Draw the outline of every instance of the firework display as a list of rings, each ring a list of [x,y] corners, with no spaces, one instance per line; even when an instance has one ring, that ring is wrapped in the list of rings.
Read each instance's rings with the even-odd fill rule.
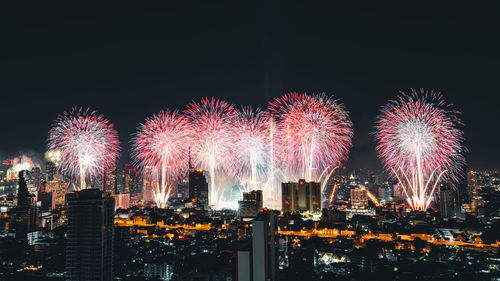
[[[143,176],[151,182],[154,188],[153,192],[156,205],[161,208],[165,207],[171,192],[171,185],[183,177],[187,169],[187,164],[185,160],[188,156],[188,145],[190,138],[188,121],[186,117],[181,115],[176,111],[172,111],[166,110],[154,115],[139,127],[138,131],[132,141],[133,146],[132,155],[135,160],[137,166],[141,169]]]
[[[199,101],[190,103],[182,114],[166,111],[154,116],[141,125],[133,141],[132,155],[144,178],[153,183],[156,205],[164,208],[171,194],[170,187],[187,175],[187,152],[192,153],[194,168],[206,170],[209,181],[209,193],[210,205],[217,209],[224,207],[235,207],[234,203],[239,199],[231,195],[236,187],[236,197],[241,196],[241,192],[259,189],[263,190],[265,206],[279,208],[281,182],[302,179],[313,181],[326,181],[331,173],[346,157],[350,146],[353,133],[348,114],[338,102],[324,95],[310,95],[293,93],[271,102],[269,111],[254,110],[250,107],[243,107],[239,110],[229,103],[213,98],[204,98]]]
[[[223,195],[224,187],[215,180],[221,172],[227,172],[232,162],[230,149],[233,141],[232,137],[233,135],[234,122],[238,112],[230,103],[213,98],[204,98],[199,102],[193,102],[188,105],[185,112],[189,119],[192,132],[192,138],[190,144],[196,165],[201,168],[208,170],[210,179],[209,201],[212,206],[219,205]]]
[[[386,106],[382,108],[377,120],[375,137],[378,143],[377,151],[386,169],[399,183],[403,190],[409,206],[415,210],[426,210],[430,205],[439,182],[445,180],[455,182],[461,174],[464,163],[462,140],[462,131],[457,128],[461,123],[457,116],[458,112],[450,109],[449,105],[444,102],[439,93],[425,91],[421,88],[420,92],[413,90],[410,94],[401,93],[397,99],[389,102]]]
[[[80,182],[76,189],[86,189],[86,178],[92,179],[114,164],[119,153],[119,141],[117,133],[113,125],[106,119],[95,111],[87,110],[80,108],[76,108],[69,112],[65,112],[56,119],[49,133],[48,142],[49,149],[60,152],[59,168],[62,173],[71,177]]]
[[[325,95],[312,95],[292,93],[274,100],[270,104],[269,109],[277,119],[279,137],[275,138],[280,142],[277,146],[278,151],[277,156],[281,164],[280,168],[287,180],[294,180],[303,179],[310,181],[321,182],[322,190],[332,172],[346,159],[352,143],[353,130],[349,115],[342,105],[332,98]]]

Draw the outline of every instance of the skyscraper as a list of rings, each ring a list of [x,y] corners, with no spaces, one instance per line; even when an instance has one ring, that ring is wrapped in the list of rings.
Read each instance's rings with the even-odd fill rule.
[[[104,171],[103,176],[102,185],[102,189],[103,191],[111,194],[117,192],[117,167],[116,162],[113,166],[108,169]]]
[[[17,192],[18,201],[16,211],[15,225],[16,233],[16,239],[21,240],[27,240],[27,235],[32,232],[36,231],[37,225],[37,214],[36,197],[32,194],[29,193],[26,180],[24,175],[29,171],[23,170],[18,173],[18,194]]]
[[[243,199],[238,202],[239,206],[238,211],[238,215],[241,217],[253,217],[257,216],[259,212],[263,211],[263,205],[262,190],[253,190],[255,191],[248,192],[244,192],[243,195]]]
[[[351,188],[350,194],[351,198],[350,199],[351,203],[351,207],[355,209],[366,209],[368,206],[368,197],[366,189],[357,187],[352,189]]]
[[[135,168],[132,163],[128,163],[123,166],[123,193],[130,193],[132,197],[133,196],[138,192],[137,187],[137,173]]]
[[[450,218],[454,215],[455,207],[455,193],[451,185],[447,182],[442,182],[440,185],[440,207],[441,217],[444,218]]]
[[[66,253],[66,262],[67,280],[113,280],[113,232],[114,200],[108,195],[97,189],[87,189],[68,195],[68,212],[67,210],[68,223]]]
[[[45,180],[48,181],[53,181],[55,178],[56,173],[57,175],[57,167],[55,163],[48,161],[46,162],[45,175]]]
[[[274,214],[273,212],[263,215],[255,219],[252,223],[252,265],[253,281],[272,281],[276,280],[277,262],[276,247],[277,249],[276,234],[276,219]]]
[[[40,191],[41,185],[41,169],[38,167],[33,167],[31,170],[31,184],[33,188],[33,190],[37,192]]]
[[[197,170],[191,167],[190,166],[189,173],[189,197],[196,199],[198,207],[203,207],[204,209],[208,209],[208,183],[204,174],[203,175],[204,170]]]
[[[314,182],[307,182],[301,178],[298,182],[294,182],[282,183],[282,211],[297,212],[304,212],[309,211],[310,213],[319,212],[321,211],[321,192],[320,183]]]

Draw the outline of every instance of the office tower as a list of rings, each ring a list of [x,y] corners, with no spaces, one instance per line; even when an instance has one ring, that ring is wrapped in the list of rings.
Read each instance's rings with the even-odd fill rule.
[[[282,183],[282,211],[295,212],[305,212],[307,211],[311,213],[320,212],[321,210],[321,190],[320,183],[314,182],[307,182],[301,178],[298,182],[294,182]]]
[[[128,163],[123,166],[123,193],[130,193],[132,197],[138,193],[137,186],[137,172],[135,168],[132,163]]]
[[[366,189],[357,187],[350,190],[351,199],[350,197],[351,206],[352,208],[357,209],[366,209],[368,206],[368,197]]]
[[[244,192],[243,195],[243,200],[238,201],[239,207],[238,211],[238,215],[243,218],[248,217],[256,217],[263,209],[263,205],[262,190],[253,190],[255,191],[248,192]]]
[[[66,249],[66,264],[67,280],[113,280],[113,233],[114,201],[110,196],[97,189],[86,189],[68,195],[68,209],[67,211],[68,223]]]
[[[56,203],[56,193],[52,191],[48,192],[39,192],[38,195],[38,201],[42,202],[41,203],[41,210],[44,211],[53,211],[51,210],[55,209]]]
[[[454,215],[455,207],[455,193],[451,185],[447,182],[443,182],[441,183],[440,184],[440,207],[441,217],[444,218],[450,218]]]
[[[117,192],[117,167],[116,162],[115,164],[106,170],[104,171],[103,175],[102,186],[102,190],[105,192],[112,194]]]
[[[256,218],[252,223],[252,271],[253,281],[272,281],[276,280],[277,262],[276,247],[277,249],[276,221],[275,214],[272,212]]]
[[[29,233],[35,232],[37,229],[37,214],[36,197],[28,192],[27,181],[26,183],[25,175],[28,171],[23,170],[18,173],[18,185],[17,202],[15,224],[16,235],[16,239],[26,241]]]
[[[40,191],[41,185],[41,169],[38,167],[33,167],[31,170],[31,184],[33,188],[33,190],[37,192]]]
[[[55,177],[57,173],[57,167],[55,163],[48,161],[46,162],[45,175],[45,180],[47,181],[51,181],[55,180]]]
[[[45,182],[44,185],[43,191],[46,192],[53,192],[55,193],[55,197],[56,199],[55,204],[61,206],[65,204],[66,194],[68,187],[69,183],[65,182],[61,179],[57,179],[57,176],[54,180]]]
[[[119,194],[114,194],[111,196],[115,201],[115,209],[126,209],[130,208],[130,194],[128,193],[121,193]]]
[[[147,279],[152,278],[157,278],[160,280],[168,281],[172,279],[173,272],[174,268],[173,265],[170,264],[166,262],[148,262],[144,263],[144,275]]]
[[[208,209],[208,183],[204,174],[204,170],[196,170],[190,166],[189,173],[189,197],[196,199],[197,205],[199,207],[203,207],[204,209]]]

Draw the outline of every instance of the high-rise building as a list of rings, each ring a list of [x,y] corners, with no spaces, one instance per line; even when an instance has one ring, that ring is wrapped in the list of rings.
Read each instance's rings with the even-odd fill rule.
[[[314,182],[307,182],[301,178],[298,182],[294,182],[282,183],[282,211],[295,212],[306,212],[315,213],[321,211],[321,190],[320,183]]]
[[[130,193],[132,197],[138,193],[137,186],[137,172],[135,168],[132,163],[128,163],[123,166],[123,193]]]
[[[190,166],[189,173],[189,197],[196,199],[197,205],[199,207],[203,207],[204,209],[208,209],[208,183],[204,174],[204,170],[197,170],[191,167]]]
[[[272,281],[276,280],[277,266],[277,250],[276,219],[274,213],[272,212],[255,219],[252,223],[252,269],[253,281]]]
[[[103,175],[102,186],[102,190],[105,192],[112,194],[117,192],[117,167],[116,162],[115,164],[106,170],[104,171]]]
[[[351,208],[356,209],[366,209],[368,206],[368,199],[367,190],[363,188],[356,187],[356,188],[351,189],[350,193],[351,197],[350,200],[351,204]]]
[[[41,185],[41,169],[38,167],[33,167],[31,170],[31,184],[33,188],[33,190],[37,192],[40,191]]]
[[[168,281],[172,279],[173,272],[174,268],[171,264],[164,262],[146,262],[144,265],[144,276],[149,279],[150,278],[157,278],[160,280]]]
[[[277,280],[277,273],[278,257],[277,253],[278,247],[277,237],[276,216],[273,211],[269,213],[262,213],[252,221],[252,238],[250,247],[246,247],[243,249],[237,251],[237,261],[236,272],[237,280],[246,281],[273,281]]]
[[[25,175],[28,171],[25,170],[18,173],[18,185],[17,202],[15,222],[16,238],[17,240],[27,241],[27,237],[29,233],[34,233],[37,229],[37,214],[38,216],[36,201],[36,196],[29,193],[26,180]]]
[[[57,173],[57,167],[55,163],[48,161],[46,162],[45,175],[45,180],[47,181],[51,181],[55,180],[55,176]]]
[[[39,192],[37,198],[38,196],[38,201],[42,202],[41,203],[41,210],[44,211],[53,211],[51,210],[55,209],[56,203],[56,193],[51,191],[49,192]]]
[[[105,281],[113,279],[113,233],[114,201],[110,196],[97,189],[86,189],[68,195],[68,208],[67,212],[68,222],[66,249],[66,264],[67,280],[101,280]]]
[[[263,209],[263,205],[262,190],[253,190],[255,191],[248,192],[244,192],[243,195],[243,200],[238,201],[239,207],[238,211],[238,215],[243,218],[248,217],[256,217],[260,211],[261,213]]]
[[[43,191],[46,192],[54,192],[55,194],[56,199],[55,204],[61,206],[65,204],[66,196],[67,191],[69,184],[61,179],[57,179],[57,176],[54,180],[45,182],[44,185]]]
[[[455,207],[455,193],[451,185],[447,182],[443,182],[441,183],[440,184],[440,209],[441,217],[444,218],[450,218],[454,215]]]

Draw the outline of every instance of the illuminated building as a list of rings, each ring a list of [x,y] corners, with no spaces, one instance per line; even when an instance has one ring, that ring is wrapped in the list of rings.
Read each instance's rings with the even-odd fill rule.
[[[66,249],[66,264],[67,280],[104,280],[108,281],[113,279],[113,230],[114,208],[114,200],[98,189],[86,189],[68,195],[68,208],[67,212],[68,222]]]
[[[355,209],[366,209],[368,206],[368,197],[366,189],[362,189],[362,188],[357,187],[352,189],[350,193],[351,197],[350,199],[351,203],[351,207]]]
[[[52,181],[54,180],[57,173],[57,167],[55,163],[48,161],[46,162],[45,175],[45,180],[48,181]]]
[[[320,183],[314,182],[307,182],[302,179],[298,182],[294,182],[282,183],[282,211],[287,212],[306,212],[315,213],[321,211],[321,190]]]
[[[33,167],[31,170],[31,183],[33,191],[37,191],[36,192],[40,191],[41,183],[41,169],[38,167]]]
[[[273,281],[277,280],[276,274],[277,272],[277,236],[276,219],[275,214],[273,212],[266,214],[262,214],[252,221],[252,236],[251,251],[238,251],[237,256],[237,280],[269,281]]]
[[[204,170],[197,170],[191,167],[190,166],[189,173],[189,197],[196,199],[197,205],[199,207],[203,207],[204,209],[208,209],[208,183],[204,174]]]
[[[137,186],[137,173],[135,168],[132,163],[128,163],[124,165],[123,170],[123,193],[129,193],[133,196],[137,194],[138,193]]]
[[[455,207],[455,193],[453,189],[450,184],[446,182],[442,182],[440,185],[440,207],[441,217],[444,218],[450,218],[454,215]]]
[[[263,205],[262,190],[253,190],[255,191],[248,192],[244,192],[243,195],[243,199],[238,202],[239,205],[238,212],[239,217],[245,218],[248,217],[256,217],[263,209]]]
[[[69,184],[59,179],[60,180],[55,179],[57,180],[49,181],[45,182],[44,187],[44,191],[47,192],[53,192],[55,193],[56,201],[56,205],[64,205],[65,203],[65,198],[67,190]]]
[[[168,281],[172,279],[173,271],[173,266],[168,263],[152,263],[148,262],[144,264],[144,275],[147,279],[152,278],[156,277],[160,280]]]
[[[112,195],[112,199],[113,197],[115,201],[115,209],[128,209],[130,206],[130,194],[128,193],[119,193],[121,194],[116,194]]]
[[[103,173],[102,188],[103,191],[111,194],[117,192],[117,169],[116,162],[113,166],[108,169]]]

